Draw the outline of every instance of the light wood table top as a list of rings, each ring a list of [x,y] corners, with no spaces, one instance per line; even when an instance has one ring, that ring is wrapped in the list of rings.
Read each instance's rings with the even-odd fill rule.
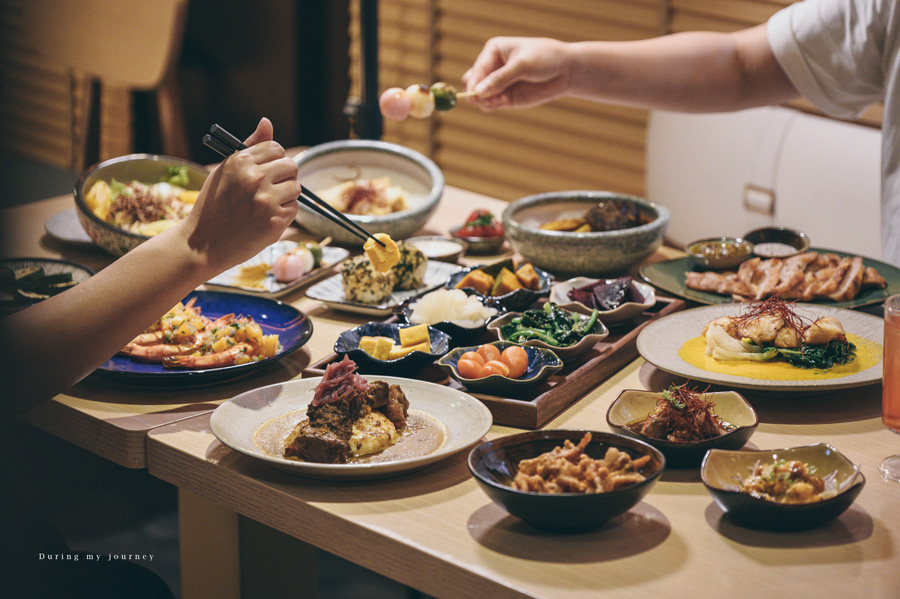
[[[152,430],[149,437],[150,473],[247,517],[437,597],[548,597],[580,599],[587,597],[720,597],[751,590],[754,596],[835,597],[896,597],[900,583],[897,550],[900,545],[900,486],[883,480],[876,469],[882,458],[900,449],[900,440],[881,426],[879,384],[865,388],[803,398],[750,396],[762,420],[748,447],[775,448],[829,442],[861,465],[868,483],[854,505],[837,520],[817,530],[792,533],[763,532],[742,528],[725,517],[701,483],[698,469],[668,470],[643,501],[626,514],[594,532],[559,536],[534,530],[492,503],[467,471],[466,451],[418,472],[392,479],[367,482],[328,482],[308,480],[285,474],[220,444],[210,431],[208,414]],[[621,390],[628,388],[663,388],[669,377],[639,358],[553,420],[547,428],[574,428],[606,431],[605,410]],[[520,431],[495,425],[487,436],[491,439]]]

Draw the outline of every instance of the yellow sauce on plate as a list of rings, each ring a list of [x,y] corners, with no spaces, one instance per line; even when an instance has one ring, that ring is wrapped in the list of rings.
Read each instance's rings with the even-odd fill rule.
[[[846,365],[836,365],[827,370],[798,368],[780,359],[765,362],[717,360],[705,354],[706,340],[704,336],[698,336],[687,341],[679,350],[679,357],[689,364],[706,371],[722,374],[756,379],[790,381],[808,381],[840,378],[858,373],[878,364],[882,357],[882,345],[854,334],[847,334],[848,340],[856,346],[856,359]]]

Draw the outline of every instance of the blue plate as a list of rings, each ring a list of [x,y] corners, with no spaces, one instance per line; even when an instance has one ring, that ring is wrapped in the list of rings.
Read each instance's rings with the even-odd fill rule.
[[[413,351],[396,360],[378,360],[359,348],[359,341],[364,336],[379,336],[392,338],[395,344],[400,344],[399,333],[400,325],[396,323],[369,322],[343,332],[338,338],[334,346],[335,354],[348,354],[353,361],[358,365],[360,372],[372,374],[385,374],[398,373],[406,376],[430,364],[449,350],[450,338],[447,334],[433,327],[428,327],[430,341],[432,353]]]
[[[103,378],[128,383],[159,385],[182,385],[205,384],[243,375],[280,359],[303,346],[312,335],[313,325],[306,315],[290,305],[266,298],[234,293],[203,291],[194,291],[182,301],[186,302],[195,297],[203,315],[213,319],[229,313],[252,317],[261,327],[263,334],[278,334],[282,350],[273,358],[224,367],[198,370],[168,369],[157,363],[138,362],[127,356],[117,354],[93,373]]]
[[[477,379],[470,379],[462,377],[458,370],[458,363],[461,356],[468,351],[476,351],[479,346],[456,348],[438,360],[438,366],[444,370],[453,378],[472,392],[489,394],[507,397],[513,395],[517,392],[534,387],[541,383],[554,373],[562,369],[564,363],[552,350],[530,346],[522,346],[528,355],[529,361],[528,367],[524,375],[516,379],[501,376],[496,374]],[[518,344],[502,341],[496,341],[489,344],[496,346],[501,352],[508,347]]]

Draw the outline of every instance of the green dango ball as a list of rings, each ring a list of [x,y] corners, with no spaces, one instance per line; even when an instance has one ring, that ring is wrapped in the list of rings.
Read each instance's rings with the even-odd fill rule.
[[[435,109],[439,111],[448,111],[455,107],[457,102],[457,90],[451,85],[444,82],[437,82],[430,87],[431,91],[434,97],[435,105]]]

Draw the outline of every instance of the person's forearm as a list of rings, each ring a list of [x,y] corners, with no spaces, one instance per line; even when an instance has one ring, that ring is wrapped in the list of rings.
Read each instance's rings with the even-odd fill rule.
[[[154,322],[192,290],[216,274],[215,267],[207,264],[201,255],[191,249],[179,230],[173,229],[144,243],[86,281],[61,294],[0,320],[0,328],[5,348],[0,354],[0,378],[4,383],[2,411],[22,412],[56,395],[86,376],[128,343],[139,332]],[[41,376],[20,376],[38,370]]]
[[[736,34],[704,32],[688,32],[631,42],[582,42],[571,44],[571,69],[569,95],[645,108],[689,112],[723,112],[783,102],[798,95],[773,56],[766,40],[765,24]]]

